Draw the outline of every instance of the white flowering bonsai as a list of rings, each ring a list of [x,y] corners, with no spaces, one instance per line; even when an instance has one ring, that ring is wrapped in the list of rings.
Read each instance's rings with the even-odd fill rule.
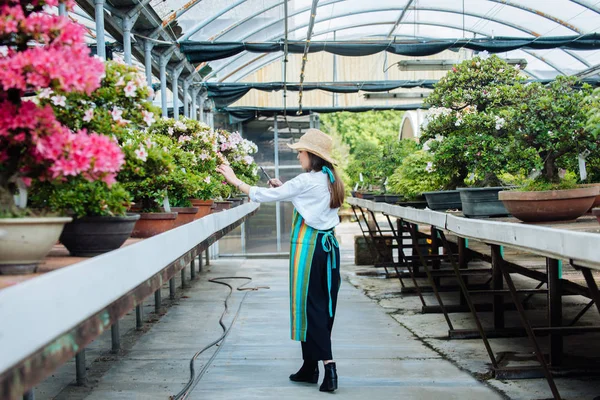
[[[525,79],[520,75],[520,65],[513,67],[496,56],[488,56],[484,54],[458,64],[443,78],[437,83],[433,92],[425,102],[431,106],[427,124],[422,131],[421,142],[426,150],[430,151],[434,154],[431,169],[447,179],[444,189],[454,189],[461,186],[500,186],[499,176],[504,172],[521,173],[533,169],[535,154],[514,138],[515,132],[512,107],[521,101],[520,83]]]

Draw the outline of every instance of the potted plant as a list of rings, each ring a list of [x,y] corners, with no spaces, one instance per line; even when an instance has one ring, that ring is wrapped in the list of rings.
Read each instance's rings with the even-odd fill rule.
[[[238,132],[229,133],[229,132],[222,130],[216,131],[219,136],[218,140],[220,147],[220,152],[240,179],[249,185],[253,185],[257,183],[259,179],[257,166],[252,155],[257,152],[257,146],[252,142],[242,138]],[[227,192],[223,192],[223,198],[234,206],[236,201],[233,197],[233,188],[229,185],[224,184],[222,189],[230,190]],[[243,198],[239,198],[240,205]]]
[[[196,190],[189,194],[189,199],[180,199],[182,205],[190,205],[199,209],[195,215],[195,219],[208,215],[212,209],[218,186],[219,178],[216,172],[217,162],[225,158],[221,155],[219,159],[218,137],[216,133],[210,130],[208,125],[184,117],[177,121],[164,117],[151,126],[150,132],[158,134],[172,138],[180,149],[191,154],[194,158],[189,168],[189,173],[196,177]]]
[[[411,206],[417,208],[424,208],[428,204],[423,200],[423,193],[435,190],[442,187],[442,181],[439,175],[433,168],[433,155],[425,150],[419,150],[405,157],[401,164],[390,177],[388,185],[390,188],[398,193],[402,193],[405,201],[399,203],[400,205]]]
[[[87,129],[120,140],[151,124],[155,120],[155,110],[147,100],[150,94],[143,75],[135,68],[118,62],[108,61],[105,66],[105,70],[100,87],[90,93],[66,93],[46,90],[39,93],[40,104],[52,107],[57,118],[62,124],[72,129]],[[68,178],[57,184],[48,182],[42,183],[36,187],[43,195],[36,198],[51,198],[49,204],[53,210],[74,214],[75,220],[67,224],[60,240],[73,256],[94,256],[120,247],[130,235],[136,222],[141,217],[137,214],[127,214],[126,211],[131,201],[131,195],[120,185],[107,186],[75,178]],[[54,101],[57,97],[61,98],[60,102]]]
[[[591,207],[599,193],[599,187],[578,188],[575,179],[561,179],[559,168],[569,160],[574,160],[587,149],[595,149],[598,144],[596,137],[585,130],[592,101],[589,95],[592,91],[588,85],[579,86],[575,78],[558,76],[556,80],[545,86],[538,83],[533,83],[523,87],[522,101],[515,108],[514,121],[518,134],[516,138],[521,144],[535,150],[537,157],[539,174],[518,190],[501,192],[500,198],[515,217],[527,222],[555,221],[576,219]]]
[[[48,3],[44,0],[35,2],[10,0],[2,7],[0,20],[12,22],[4,27],[8,32],[0,37],[0,226],[8,235],[0,244],[0,273],[16,273],[33,272],[36,266],[56,242],[65,224],[72,218],[41,218],[31,210],[21,210],[15,203],[13,195],[18,188],[20,206],[25,206],[27,187],[42,180],[60,181],[69,177],[80,176],[88,181],[101,181],[112,184],[123,162],[122,155],[116,142],[109,138],[84,130],[72,130],[60,123],[51,108],[26,98],[26,94],[42,91],[79,92],[90,93],[99,86],[104,67],[101,61],[90,56],[84,38],[84,28],[64,17],[47,14],[44,10]],[[52,100],[58,104],[65,100],[58,94]],[[74,4],[66,2],[68,9]]]
[[[519,66],[513,67],[497,57],[482,55],[457,65],[437,83],[435,89],[426,101],[431,107],[427,123],[423,128],[421,140],[425,148],[434,154],[433,166],[440,175],[449,178],[443,185],[446,190],[459,189],[464,216],[468,217],[499,216],[509,214],[498,199],[497,194],[502,188],[498,177],[501,173],[515,171],[527,168],[532,156],[527,150],[516,146],[512,136],[512,130],[508,122],[512,121],[511,107],[519,101],[517,84],[524,79],[520,74]]]
[[[347,167],[347,172],[353,185],[359,189],[356,193],[357,197],[369,200],[374,200],[375,192],[380,190],[384,177],[377,167],[381,161],[381,148],[375,142],[367,140],[358,144]]]

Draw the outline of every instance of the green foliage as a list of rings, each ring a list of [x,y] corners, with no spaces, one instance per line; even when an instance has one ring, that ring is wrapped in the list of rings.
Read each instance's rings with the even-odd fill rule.
[[[130,194],[119,184],[115,183],[109,188],[106,183],[99,181],[90,182],[83,178],[79,177],[71,179],[66,182],[43,182],[36,185],[31,201],[33,205],[46,208],[58,213],[66,213],[75,217],[92,216],[124,216],[131,202]]]
[[[433,162],[434,158],[432,154],[424,150],[420,150],[406,156],[403,160],[401,164],[389,178],[388,186],[393,192],[401,194],[407,199],[414,199],[420,196],[425,192],[440,190],[442,187],[442,182],[439,176],[433,168]]]
[[[380,184],[382,179],[382,174],[377,168],[381,161],[381,149],[378,145],[371,141],[365,141],[358,144],[353,155],[352,155],[346,171],[351,180],[352,184],[358,183],[363,187],[367,187]],[[361,183],[360,179],[361,173],[363,179]]]
[[[511,66],[496,56],[486,58],[478,57],[462,62],[437,83],[435,89],[426,101],[431,107],[427,125],[422,130],[421,139],[424,149],[429,150],[434,154],[434,168],[444,180],[444,189],[452,189],[464,185],[465,181],[474,186],[497,186],[500,182],[498,174],[525,169],[533,165],[535,154],[524,147],[514,143],[512,122],[514,119],[512,106],[519,104],[521,94],[518,82],[523,81],[519,69]]]
[[[381,157],[380,162],[377,168],[381,171],[383,182],[388,177],[392,175],[396,169],[400,166],[405,158],[418,150],[419,146],[416,141],[409,139],[399,140],[394,136],[389,136],[382,139],[380,149],[381,147]]]
[[[587,149],[594,153],[598,152],[599,140],[586,131],[592,100],[590,96],[591,90],[589,86],[585,85],[580,89],[576,88],[577,83],[576,78],[559,76],[551,83],[545,86],[538,83],[533,83],[521,88],[523,94],[521,102],[515,106],[514,122],[517,132],[516,139],[524,147],[534,149],[539,158],[541,174],[537,179],[542,182],[558,184],[560,182],[559,171],[560,166],[573,167],[578,155]]]
[[[380,143],[382,139],[388,136],[398,137],[400,126],[404,113],[397,111],[389,110],[387,111],[371,111],[360,113],[341,112],[337,113],[325,114],[321,116],[322,128],[323,131],[332,135],[337,134],[342,140],[342,142],[348,145],[351,154],[354,154],[360,145],[365,142],[371,142],[376,145]]]

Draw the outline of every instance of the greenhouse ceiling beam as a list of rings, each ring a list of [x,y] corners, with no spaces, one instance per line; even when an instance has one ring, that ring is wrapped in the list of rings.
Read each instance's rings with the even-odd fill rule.
[[[403,8],[392,7],[355,11],[322,17],[318,22],[325,22],[334,19],[351,16],[376,12],[400,11]],[[525,27],[506,21],[487,17],[484,15],[468,11],[463,14],[474,17],[484,19],[507,26],[531,35],[539,38],[540,34]],[[426,11],[443,12],[462,15],[462,11],[435,7],[412,7],[411,10],[416,11],[422,10]],[[246,54],[242,53],[226,64],[214,70],[202,80],[205,81],[235,62]],[[239,41],[243,41],[265,29],[269,28],[281,22],[282,18],[253,31],[247,34]],[[567,50],[562,50],[589,68],[589,63],[579,56]],[[526,50],[522,50],[528,53],[546,63],[556,70],[564,74],[564,72],[547,62],[543,59]],[[458,30],[464,30],[489,37],[487,34],[472,30],[472,28],[464,29],[462,27]],[[309,24],[304,24],[292,29],[295,31],[306,28]],[[332,29],[336,31],[353,28],[350,26],[346,27]],[[275,40],[281,36],[281,34],[273,36],[270,40]],[[304,12],[305,10],[294,12],[291,16]],[[451,27],[450,25],[436,25],[439,26],[446,26]],[[369,26],[368,25],[358,25],[359,26]],[[377,25],[373,23],[369,25]],[[201,66],[205,66],[204,62]],[[330,30],[324,33],[333,31]]]
[[[185,34],[177,41],[180,42],[186,40],[200,30],[215,20],[219,17],[235,8],[240,5],[246,2],[248,0],[239,0],[234,3],[224,8],[220,11],[212,16],[204,20],[193,27]]]
[[[396,28],[399,26],[402,20],[405,16],[411,5],[414,1],[415,0],[409,0],[407,4],[405,6],[396,22],[393,26],[389,32],[387,36],[388,38],[391,37]]]
[[[572,0],[570,1],[581,6],[597,13],[600,14],[600,7],[597,6],[598,2],[596,2],[593,4],[586,0]]]
[[[538,55],[532,51],[524,49],[520,50],[525,52],[545,63],[552,68],[564,75],[566,75],[566,73],[551,62]],[[371,23],[369,24],[353,25],[349,25],[345,27],[338,27],[320,32],[314,36],[326,34],[334,30],[338,31],[348,29],[352,29],[358,27],[376,25]],[[276,60],[282,57],[280,55],[276,55],[265,62],[258,67],[253,69],[240,77],[236,78],[236,81],[243,78],[248,75]],[[416,25],[423,25],[450,28],[458,31],[462,31],[462,27],[445,24],[430,22],[432,23],[424,23],[422,22]],[[247,66],[264,57],[266,53],[245,64]],[[489,38],[488,35],[469,29],[465,29],[466,31],[479,34]],[[534,77],[538,77],[527,69],[523,71]],[[221,79],[220,82],[227,78],[234,74],[228,74],[228,76]],[[204,80],[208,79],[207,75]],[[388,24],[392,24],[392,22],[388,22]]]
[[[319,22],[324,22],[333,19],[375,12],[398,11],[402,9],[385,7],[385,8],[349,12],[341,14],[326,16],[320,19]],[[354,28],[362,26],[368,26],[380,24],[394,24],[394,22],[389,22],[385,23],[380,22],[357,25],[350,25],[343,27],[338,27],[320,32],[314,36],[316,36],[331,32]],[[533,36],[539,36],[537,33],[521,26],[501,20],[489,19],[490,20],[502,24],[529,34]],[[233,64],[246,54],[242,53],[226,64],[214,70],[202,80],[205,81],[232,64]],[[459,30],[463,30],[463,28],[445,24],[434,23],[428,24],[420,23],[424,25],[447,27]],[[440,8],[431,8],[427,11],[448,12],[448,13],[463,14],[457,11]],[[564,74],[561,70],[545,60],[526,50],[522,50],[528,53],[546,63],[556,70]],[[489,37],[489,35],[472,29],[464,29],[464,30],[484,36]],[[263,29],[262,28],[250,33],[240,40],[247,39]],[[482,15],[470,12],[465,12],[465,15],[482,18]],[[293,29],[291,32],[306,28],[309,24],[303,24]],[[281,34],[277,34],[268,40],[276,40]],[[270,26],[276,24],[281,21],[281,19],[269,25]],[[583,65],[590,66],[587,62]],[[415,9],[420,11],[421,8]]]

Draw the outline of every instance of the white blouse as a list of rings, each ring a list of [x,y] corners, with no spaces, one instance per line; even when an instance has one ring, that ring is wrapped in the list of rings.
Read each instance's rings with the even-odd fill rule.
[[[305,221],[310,227],[321,230],[327,230],[332,228],[339,224],[338,212],[339,208],[331,209],[329,205],[330,203],[330,194],[328,184],[328,175],[320,171],[318,172],[312,171],[307,173],[303,173],[292,179],[286,182],[282,186],[275,188],[262,188],[255,186],[250,187],[249,196],[251,200],[256,202],[291,201],[299,214],[303,217]]]

